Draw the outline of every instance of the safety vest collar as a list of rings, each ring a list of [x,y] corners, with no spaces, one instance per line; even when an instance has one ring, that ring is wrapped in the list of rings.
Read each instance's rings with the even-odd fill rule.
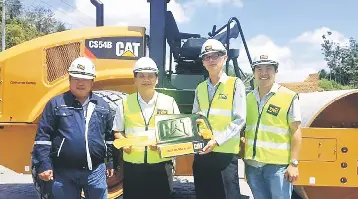
[[[151,100],[150,99],[148,103],[144,101],[144,100],[140,94],[141,93],[137,92],[137,97],[138,103],[140,102],[146,104],[156,104],[156,103],[158,96],[158,92],[154,91],[154,94]]]
[[[223,84],[225,84],[229,78],[229,76],[224,72],[222,72],[222,73],[217,84],[215,85],[217,86],[222,83]],[[214,85],[213,85],[209,77],[208,77],[206,81],[207,84],[211,86],[216,86]]]
[[[278,92],[281,86],[282,85],[277,84],[279,83],[274,82],[270,90],[266,95],[275,94]],[[259,91],[259,87],[256,87],[253,91],[253,93],[257,102],[259,103],[260,101]]]

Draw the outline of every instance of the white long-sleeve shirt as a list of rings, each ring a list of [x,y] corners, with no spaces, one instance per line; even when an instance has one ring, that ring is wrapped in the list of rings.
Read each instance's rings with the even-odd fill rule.
[[[246,97],[245,86],[241,80],[237,79],[234,89],[233,105],[232,114],[234,119],[233,120],[223,133],[217,134],[214,138],[218,145],[222,145],[227,141],[235,136],[239,136],[241,131],[245,125],[246,121]],[[219,84],[219,82],[224,83],[228,80],[229,76],[226,75],[226,73],[223,73],[220,78],[218,83],[215,85],[212,84],[209,78],[206,80],[208,85],[208,89],[209,99],[211,101]],[[193,106],[192,113],[196,113],[201,112],[198,101],[197,96],[197,89],[195,95]]]

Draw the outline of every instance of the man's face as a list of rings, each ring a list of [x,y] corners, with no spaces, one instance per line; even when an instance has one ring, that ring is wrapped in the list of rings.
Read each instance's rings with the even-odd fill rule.
[[[222,69],[225,62],[227,58],[228,57],[217,52],[213,52],[207,54],[202,57],[203,63],[203,64],[208,72],[211,73],[219,73]]]
[[[254,74],[255,79],[259,87],[263,87],[270,86],[274,83],[275,79],[275,74],[276,76],[277,71],[273,65],[260,65],[255,67]]]
[[[77,98],[85,98],[89,96],[89,94],[92,90],[94,80],[92,79],[84,79],[72,77],[70,76],[69,80],[70,86],[70,90],[73,95]]]
[[[148,72],[138,72],[134,78],[136,86],[137,86],[138,90],[145,90],[149,89],[150,90],[154,90],[158,82],[158,78],[156,73]]]

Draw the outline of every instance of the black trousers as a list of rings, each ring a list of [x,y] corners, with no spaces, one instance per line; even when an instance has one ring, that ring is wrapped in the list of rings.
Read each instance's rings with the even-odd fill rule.
[[[240,199],[241,195],[240,193],[240,189],[238,171],[238,158],[233,154],[229,154],[212,152],[205,155],[194,155],[193,169],[194,181],[196,195],[196,199]]]
[[[127,162],[124,162],[123,179],[123,199],[170,199],[170,190],[167,172],[165,166],[171,162],[164,162],[153,164],[135,164]]]

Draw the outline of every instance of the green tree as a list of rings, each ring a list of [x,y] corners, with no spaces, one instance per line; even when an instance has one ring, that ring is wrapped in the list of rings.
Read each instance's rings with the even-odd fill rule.
[[[321,69],[318,73],[319,75],[319,79],[329,79],[329,74],[325,69]]]
[[[14,46],[37,37],[45,35],[43,34],[45,33],[38,32],[34,26],[21,19],[13,19],[6,27],[6,44],[7,48]]]
[[[67,30],[67,29],[64,23],[55,19],[54,14],[51,10],[42,7],[38,7],[33,9],[24,9],[23,6],[19,0],[7,0],[6,3],[6,49],[16,45],[20,44],[24,42],[44,35],[62,31]],[[2,13],[2,7],[1,9],[0,16]]]
[[[26,15],[26,19],[35,25],[36,29],[40,32],[47,34],[53,33],[62,28],[63,30],[64,24],[60,23],[55,19],[54,14],[50,9],[48,9],[41,7],[39,7],[29,11]]]
[[[345,85],[353,85],[354,87],[358,87],[358,44],[354,38],[349,38],[349,45],[343,45],[339,43],[333,41],[330,37],[333,33],[329,31],[322,36],[323,42],[321,45],[325,61],[327,61],[327,66],[330,72],[325,74],[322,70],[319,77],[324,78],[328,78],[335,81],[340,84]]]

